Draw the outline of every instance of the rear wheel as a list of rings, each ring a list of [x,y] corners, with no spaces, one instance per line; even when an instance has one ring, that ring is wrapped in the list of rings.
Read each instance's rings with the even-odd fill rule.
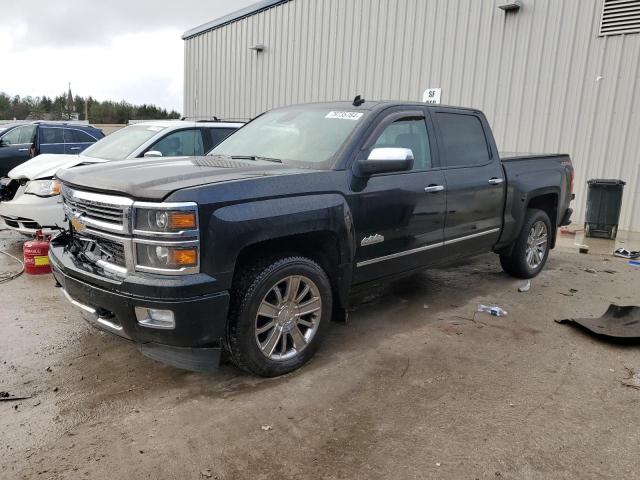
[[[526,211],[525,221],[521,231],[513,246],[511,253],[508,255],[500,255],[500,260],[503,270],[510,275],[520,278],[528,279],[537,276],[544,267],[548,257],[551,238],[551,223],[548,216],[544,211],[536,209],[530,209]]]
[[[268,262],[247,270],[238,281],[232,293],[232,304],[228,332],[228,346],[232,360],[241,368],[259,376],[271,377],[281,375],[299,368],[313,356],[329,323],[332,307],[332,297],[329,279],[321,267],[310,259],[302,257],[287,257]]]

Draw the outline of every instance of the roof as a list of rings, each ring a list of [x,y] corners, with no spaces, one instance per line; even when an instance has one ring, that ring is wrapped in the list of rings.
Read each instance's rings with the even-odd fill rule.
[[[146,126],[166,128],[171,128],[178,129],[188,127],[203,127],[203,126],[220,128],[231,127],[238,127],[244,124],[240,122],[204,122],[200,121],[196,122],[192,121],[174,120],[157,120],[155,121],[142,121],[130,124],[129,126]]]
[[[224,26],[242,19],[256,14],[260,12],[281,4],[286,3],[292,0],[263,0],[244,8],[236,11],[235,11],[227,15],[198,26],[187,31],[182,35],[182,39],[186,40],[207,32]]]
[[[429,104],[417,101],[393,100],[366,100],[358,106],[354,106],[352,101],[330,101],[312,102],[288,105],[274,108],[271,110],[275,110],[308,106],[313,106],[325,108],[340,108],[351,111],[362,110],[374,110],[382,108],[397,106],[406,107],[423,107],[443,109],[447,109],[464,110],[475,113],[480,111],[472,107],[463,107],[440,104]]]

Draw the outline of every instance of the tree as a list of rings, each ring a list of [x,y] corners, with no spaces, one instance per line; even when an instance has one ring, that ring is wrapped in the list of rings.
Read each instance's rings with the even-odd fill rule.
[[[107,100],[100,102],[90,96],[86,98],[76,95],[73,99],[73,108],[79,115],[80,120],[84,120],[85,102],[87,102],[89,121],[96,124],[118,123],[123,124],[133,119],[139,120],[160,119],[180,119],[180,114],[174,110],[169,111],[150,104],[133,105],[125,101],[116,102]],[[27,118],[36,119],[65,120],[69,118],[68,93],[63,93],[53,98],[45,96],[41,97],[21,97],[17,95],[12,97],[0,91],[0,119],[14,119],[23,120]]]

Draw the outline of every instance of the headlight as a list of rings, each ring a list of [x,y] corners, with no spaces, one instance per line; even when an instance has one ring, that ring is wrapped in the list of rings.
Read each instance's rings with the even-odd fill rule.
[[[55,196],[60,194],[60,183],[56,180],[52,179],[50,180],[36,180],[28,182],[24,192],[26,194],[30,194],[35,195],[41,197],[50,197]]]
[[[197,204],[190,202],[153,203],[149,202],[135,202],[133,216],[133,240],[135,252],[135,269],[144,272],[169,275],[179,275],[199,273],[200,269],[200,254],[198,208]]]
[[[186,245],[152,244],[136,243],[136,249],[137,267],[142,267],[142,269],[159,270],[165,270],[182,271],[194,269],[198,267],[198,250],[197,245]]]
[[[192,230],[198,229],[197,218],[197,212],[193,209],[167,210],[144,208],[137,208],[135,215],[135,229],[144,232],[175,233]]]

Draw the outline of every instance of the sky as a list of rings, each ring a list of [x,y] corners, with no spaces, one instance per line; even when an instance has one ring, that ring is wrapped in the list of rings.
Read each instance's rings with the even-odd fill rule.
[[[3,0],[0,10],[0,90],[10,95],[53,96],[66,92],[70,81],[73,95],[90,96],[100,100],[126,101],[136,104],[147,103],[182,112],[183,72],[183,41],[180,37],[185,31],[256,2],[257,0],[105,0],[98,2],[89,0]]]

